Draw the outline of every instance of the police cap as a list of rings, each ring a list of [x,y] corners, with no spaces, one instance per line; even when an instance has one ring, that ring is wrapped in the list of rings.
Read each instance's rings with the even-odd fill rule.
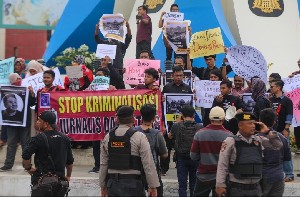
[[[254,114],[247,112],[241,112],[243,113],[239,113],[235,115],[235,117],[238,122],[241,121],[246,121],[257,120],[256,116]]]
[[[134,110],[135,109],[131,106],[124,105],[120,107],[117,109],[117,116],[120,117],[128,117],[133,116]]]

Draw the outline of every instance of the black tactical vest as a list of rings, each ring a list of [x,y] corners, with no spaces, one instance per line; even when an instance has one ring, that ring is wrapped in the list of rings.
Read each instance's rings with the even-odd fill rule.
[[[234,174],[235,178],[240,179],[250,179],[255,178],[259,179],[262,178],[262,170],[263,164],[262,151],[260,142],[256,141],[253,140],[251,144],[245,142],[238,137],[234,136],[235,141],[236,153],[236,159],[235,163],[230,165],[230,173]]]
[[[108,169],[119,170],[138,170],[140,171],[142,167],[141,163],[141,159],[140,157],[131,155],[131,145],[130,140],[131,136],[137,131],[133,128],[129,128],[123,136],[117,136],[116,137],[115,132],[117,128],[116,128],[109,132],[109,137],[108,152],[109,156],[108,163]]]

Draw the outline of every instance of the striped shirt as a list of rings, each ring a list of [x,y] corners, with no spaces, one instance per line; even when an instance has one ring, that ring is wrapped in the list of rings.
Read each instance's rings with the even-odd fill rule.
[[[197,171],[197,176],[200,181],[210,181],[216,179],[216,175],[219,156],[219,153],[223,142],[227,137],[232,135],[232,133],[224,128],[223,125],[214,125],[210,124],[204,128],[200,130],[195,134],[191,149],[190,155],[192,160],[200,162],[199,163]]]

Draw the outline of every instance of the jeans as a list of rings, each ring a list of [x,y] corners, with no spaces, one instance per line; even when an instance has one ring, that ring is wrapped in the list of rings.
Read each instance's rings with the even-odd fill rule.
[[[179,186],[178,192],[180,197],[186,197],[187,195],[187,187],[188,175],[189,177],[189,184],[190,196],[193,196],[194,186],[195,188],[196,177],[196,173],[198,165],[197,162],[194,161],[189,158],[183,157],[177,154],[177,174]]]
[[[151,43],[150,43],[147,41],[144,40],[136,44],[136,59],[139,59],[140,55],[140,53],[144,50],[148,51],[150,56],[150,59],[154,59],[153,52],[152,54],[151,47]]]
[[[7,152],[5,161],[4,165],[9,168],[12,168],[14,164],[16,152],[17,150],[17,145],[20,141],[22,148],[23,151],[28,142],[29,144],[30,136],[30,126],[29,128],[23,127],[18,127],[8,126],[7,131],[7,138],[8,136],[7,143]]]
[[[212,192],[212,196],[214,197],[218,196],[217,195],[215,191],[216,180],[208,181],[205,182],[201,181],[197,178],[196,182],[193,196],[196,197],[208,197],[211,192]]]
[[[285,184],[284,180],[274,183],[269,183],[269,181],[262,179],[262,181],[261,181],[263,197],[268,197],[268,196],[272,197],[279,196],[277,197],[283,196]]]
[[[1,135],[1,139],[3,142],[7,142],[7,126],[6,125],[2,125]]]
[[[95,168],[99,170],[100,168],[100,141],[94,141],[92,142],[93,146],[93,155],[95,162]]]
[[[283,164],[283,168],[285,175],[286,178],[294,178],[293,169],[293,165],[292,160],[288,161],[284,161]],[[289,147],[290,145],[290,140],[288,136],[287,140],[288,138]]]

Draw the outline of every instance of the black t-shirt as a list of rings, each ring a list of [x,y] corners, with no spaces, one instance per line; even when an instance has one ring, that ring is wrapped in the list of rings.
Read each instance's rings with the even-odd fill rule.
[[[201,80],[210,80],[210,73],[212,70],[219,69],[221,72],[223,68],[224,67],[220,68],[219,68],[215,66],[213,69],[206,68],[202,67],[198,68],[199,67],[192,67],[192,72]],[[230,73],[232,70],[231,66],[229,65],[227,65],[226,68],[226,74]]]
[[[290,98],[289,98],[285,96],[279,97],[277,98],[273,96],[273,97],[270,98],[270,100],[273,104],[273,109],[277,110],[276,111],[277,117],[277,123],[274,127],[274,130],[281,132],[283,131],[287,122],[285,121],[288,121],[289,124],[291,124],[291,121],[293,113],[293,104]],[[287,120],[288,116],[290,120]]]
[[[55,167],[55,172],[57,176],[64,177],[65,175],[65,169],[66,165],[70,165],[73,164],[74,160],[72,152],[71,147],[70,141],[67,136],[66,136],[60,132],[51,130],[53,131],[45,131],[44,133],[47,137],[50,151]],[[45,139],[43,138],[42,134],[39,134],[33,137],[28,145],[24,150],[22,156],[23,160],[29,160],[33,154],[35,154],[34,159],[35,166],[37,170],[33,175],[31,181],[33,184],[36,183],[43,173],[54,172],[53,166],[48,158],[48,153]]]
[[[182,82],[179,86],[177,85],[173,82],[166,84],[163,89],[163,92],[161,93],[174,93],[187,94],[191,94],[193,93],[190,87],[191,86],[189,86]]]

